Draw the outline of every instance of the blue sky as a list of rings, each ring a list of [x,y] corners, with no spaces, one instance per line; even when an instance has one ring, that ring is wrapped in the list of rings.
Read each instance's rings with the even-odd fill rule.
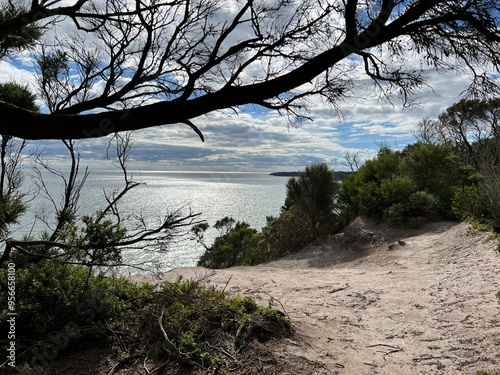
[[[134,146],[131,157],[130,165],[143,169],[173,170],[268,171],[299,170],[313,162],[326,162],[335,170],[348,170],[343,158],[346,153],[358,154],[362,161],[374,157],[381,144],[399,148],[415,141],[411,133],[419,121],[425,117],[435,118],[449,106],[461,99],[460,95],[469,85],[469,77],[457,75],[455,71],[444,74],[427,72],[429,87],[418,95],[419,105],[403,109],[402,103],[396,99],[391,103],[379,100],[379,92],[374,89],[372,83],[360,74],[354,86],[352,99],[338,103],[339,113],[327,104],[315,99],[310,101],[308,114],[313,120],[297,128],[288,126],[286,119],[277,113],[255,109],[249,106],[241,109],[238,114],[231,110],[216,112],[192,120],[205,135],[205,143],[201,142],[196,134],[184,125],[172,125],[152,128],[134,133]],[[31,86],[35,90],[31,56],[25,53],[10,60],[0,61],[0,82],[14,81]],[[84,163],[93,164],[100,163],[105,156],[108,138],[80,141],[79,148]],[[49,142],[45,156],[56,161],[66,159],[61,142]],[[419,66],[419,61],[408,56],[408,66]]]

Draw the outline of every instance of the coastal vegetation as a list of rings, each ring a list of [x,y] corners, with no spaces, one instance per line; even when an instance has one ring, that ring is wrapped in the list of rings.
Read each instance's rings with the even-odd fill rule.
[[[234,365],[233,350],[242,351],[254,336],[262,340],[283,337],[294,332],[290,317],[277,309],[271,297],[267,307],[259,306],[253,298],[233,296],[190,279],[156,285],[134,283],[117,275],[116,270],[124,263],[122,254],[128,245],[159,244],[169,241],[179,229],[189,226],[192,235],[206,250],[198,264],[207,268],[224,268],[240,265],[257,265],[298,251],[320,238],[340,232],[354,218],[361,215],[396,226],[414,226],[426,221],[439,219],[466,220],[498,236],[500,213],[498,209],[498,160],[500,153],[496,124],[488,114],[498,109],[496,101],[482,102],[464,102],[460,105],[483,108],[467,121],[482,130],[470,147],[450,138],[455,122],[442,123],[454,113],[449,111],[437,121],[423,120],[416,128],[417,142],[397,151],[383,145],[375,157],[365,163],[339,183],[334,172],[325,163],[309,164],[300,175],[288,179],[286,198],[278,216],[269,218],[261,231],[228,217],[218,220],[213,227],[219,232],[213,243],[208,244],[203,236],[210,225],[191,214],[185,217],[175,213],[167,217],[158,231],[143,227],[139,233],[130,233],[115,206],[136,184],[127,178],[126,162],[129,149],[127,139],[118,138],[116,150],[125,178],[125,189],[109,196],[109,207],[92,215],[77,218],[74,208],[78,198],[78,157],[71,153],[74,163],[70,168],[75,174],[67,185],[66,196],[56,216],[56,231],[43,233],[39,238],[7,239],[11,229],[26,209],[20,188],[22,180],[19,170],[21,159],[3,156],[1,227],[6,246],[1,257],[3,267],[0,271],[0,298],[8,301],[9,281],[15,269],[16,299],[0,311],[3,331],[8,333],[10,312],[23,312],[16,316],[16,362],[32,368],[43,366],[73,350],[100,343],[112,350],[117,366],[125,366],[139,359],[149,358],[156,368],[171,366],[217,372]],[[3,143],[3,155],[16,155],[20,152],[8,137]],[[9,351],[9,341],[2,341],[2,350]],[[68,151],[75,150],[68,142]]]
[[[318,238],[341,230],[353,217],[364,215],[396,225],[411,225],[438,217],[472,221],[498,232],[500,228],[499,129],[496,120],[499,104],[496,100],[461,101],[442,114],[437,121],[424,121],[418,129],[418,142],[399,151],[385,147],[340,184],[326,164],[313,164],[288,182],[286,199],[278,216],[267,218],[267,224],[260,232],[227,216],[214,224],[219,234],[213,244],[204,243],[203,234],[208,228],[197,213],[182,209],[167,212],[155,223],[140,215],[124,216],[119,206],[138,184],[126,170],[132,141],[127,131],[168,124],[185,124],[203,140],[204,136],[191,119],[221,109],[235,109],[248,103],[289,115],[292,126],[308,118],[304,105],[309,97],[319,97],[335,105],[351,94],[362,71],[389,100],[398,95],[406,105],[423,85],[427,70],[441,71],[459,68],[474,77],[469,92],[477,96],[499,92],[497,77],[479,68],[486,61],[497,71],[500,61],[496,2],[475,0],[463,7],[450,2],[415,1],[395,6],[392,1],[331,3],[281,1],[272,6],[252,1],[238,3],[233,13],[211,1],[138,2],[42,1],[24,2],[4,1],[0,8],[0,59],[8,59],[12,54],[40,47],[33,59],[38,97],[17,82],[0,83],[0,236],[3,244],[0,260],[0,328],[0,352],[9,354],[0,369],[14,373],[35,372],[75,349],[102,347],[113,353],[114,363],[106,373],[139,363],[143,374],[166,370],[205,373],[261,373],[260,363],[246,362],[238,356],[252,341],[286,337],[294,331],[290,317],[276,308],[273,297],[265,308],[251,298],[232,295],[189,279],[163,284],[134,283],[117,275],[117,270],[126,265],[143,270],[155,268],[154,261],[128,265],[123,256],[127,249],[138,248],[161,252],[171,245],[175,236],[189,228],[206,250],[199,264],[212,268],[259,264],[297,251]],[[123,188],[105,192],[106,206],[86,216],[78,216],[78,201],[89,172],[81,167],[76,139],[110,136],[108,152],[123,173]],[[15,239],[15,228],[35,193],[45,195],[53,211],[36,213],[47,229],[42,232]],[[39,151],[27,152],[28,139],[61,139],[69,165],[64,171],[50,166]],[[73,25],[73,32],[39,43],[45,30],[61,30],[61,18]],[[58,177],[64,192],[56,198],[44,182],[43,172]],[[422,63],[420,70],[406,70],[407,50],[417,55]],[[28,161],[35,175],[34,190],[26,189],[23,172]],[[40,113],[34,99],[40,99],[49,113]],[[387,46],[392,54],[379,54]],[[346,29],[337,26],[342,19]]]
[[[211,246],[207,246],[201,265],[213,268],[223,268],[227,265],[251,265],[271,260],[297,251],[322,236],[339,232],[354,218],[361,215],[397,226],[417,225],[421,222],[440,218],[459,221],[469,221],[498,235],[500,228],[500,175],[500,131],[496,119],[500,106],[500,100],[463,100],[449,108],[435,121],[424,119],[416,127],[415,135],[418,141],[399,150],[394,150],[386,146],[380,148],[376,157],[367,161],[355,172],[350,174],[339,185],[333,171],[324,163],[310,165],[298,176],[290,178],[287,184],[287,195],[279,216],[267,218],[267,225],[260,231],[252,230],[247,223],[238,223],[219,236]],[[236,237],[245,238],[241,244],[233,243]],[[231,254],[231,263],[225,259],[225,254]],[[458,136],[469,133],[468,137]]]

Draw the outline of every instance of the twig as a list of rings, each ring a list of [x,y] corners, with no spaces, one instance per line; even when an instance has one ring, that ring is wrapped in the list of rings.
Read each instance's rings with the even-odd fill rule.
[[[381,346],[390,348],[395,349],[402,349],[398,346],[396,346],[385,344],[375,344],[366,346],[368,348],[372,347],[376,347]]]
[[[227,281],[222,291],[224,293],[232,277],[232,274]]]
[[[289,318],[290,318],[290,317],[286,311],[283,305],[280,301],[280,300],[277,299],[267,292],[265,293],[268,294],[273,300],[278,302],[282,309],[284,314]]]
[[[118,362],[108,371],[107,375],[111,375],[115,373],[120,366],[125,362],[125,359],[123,359]],[[126,359],[128,359],[127,357]]]
[[[175,345],[169,338],[164,328],[162,323],[163,313],[163,308],[159,318],[159,325],[163,335],[165,339],[170,347],[174,352],[177,360],[179,361],[183,358],[183,354]]]
[[[390,354],[399,352],[403,351],[403,348],[396,346],[385,344],[376,344],[372,345],[365,346],[367,347],[385,347],[391,349],[391,350],[385,352],[381,351],[379,352],[383,353],[384,361],[385,359],[385,357]]]
[[[445,356],[422,356],[424,357],[414,358],[413,357],[412,361],[417,362],[427,360],[438,359],[442,358],[444,359],[448,359],[451,357]]]
[[[332,291],[329,291],[327,292],[331,294],[347,289],[349,286],[347,283],[346,286],[331,290]]]

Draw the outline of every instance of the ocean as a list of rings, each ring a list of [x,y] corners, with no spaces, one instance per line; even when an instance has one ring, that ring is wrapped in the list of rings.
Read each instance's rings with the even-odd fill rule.
[[[181,207],[194,213],[201,213],[198,219],[207,221],[212,227],[220,219],[226,216],[232,217],[237,221],[246,221],[252,228],[260,229],[265,225],[267,216],[277,216],[285,199],[287,177],[275,176],[259,172],[191,172],[141,171],[132,174],[133,180],[142,183],[127,194],[119,207],[123,218],[129,215],[141,215],[147,219],[153,220]],[[173,268],[195,266],[204,249],[187,235],[177,237],[165,253],[153,254],[146,249],[130,250],[123,256],[130,263],[147,262],[152,259],[161,266],[162,272]],[[82,190],[78,211],[79,215],[91,214],[106,206],[104,191],[110,192],[123,186],[123,175],[115,170],[92,170]],[[44,228],[43,222],[34,219],[41,211],[50,212],[49,219],[53,218],[53,204],[42,196],[38,196],[30,205],[28,213],[23,216],[20,229],[13,234],[16,238],[31,231],[35,233]],[[45,175],[46,185],[57,203],[61,200],[62,184],[56,176]],[[211,244],[216,235],[215,229],[206,232],[206,241]],[[131,273],[138,273],[134,269],[127,269]]]

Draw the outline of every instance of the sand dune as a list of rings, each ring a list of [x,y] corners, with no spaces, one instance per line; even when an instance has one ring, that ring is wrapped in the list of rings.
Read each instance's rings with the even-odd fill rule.
[[[175,280],[179,275],[217,285],[232,293],[252,296],[265,305],[271,297],[275,299],[275,307],[289,315],[296,327],[296,334],[291,338],[278,343],[267,343],[280,366],[280,374],[474,374],[478,370],[500,370],[500,305],[495,295],[500,289],[500,257],[494,241],[488,241],[488,233],[471,234],[470,226],[464,223],[446,222],[430,223],[419,229],[398,230],[358,219],[343,233],[318,242],[299,253],[265,265],[212,271],[201,268],[176,269],[164,274],[163,280]]]

